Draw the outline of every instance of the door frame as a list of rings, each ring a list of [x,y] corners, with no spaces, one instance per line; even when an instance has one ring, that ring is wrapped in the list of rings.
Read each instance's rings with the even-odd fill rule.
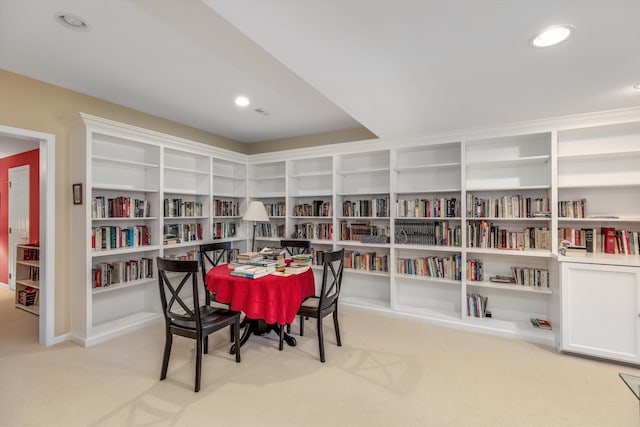
[[[27,184],[26,189],[22,188],[18,189],[18,193],[25,190],[28,196],[30,193],[30,165],[28,165],[15,166],[8,169],[8,175],[10,186],[7,199],[8,205],[8,226],[9,230],[8,241],[9,263],[8,270],[10,275],[9,280],[9,289],[16,291],[16,262],[17,254],[16,245],[19,243],[24,244],[29,242],[29,233],[26,237],[27,241],[17,242],[13,232],[12,224],[16,221],[12,214],[12,206],[16,206],[12,201],[12,195],[15,196],[16,194],[13,184],[12,175],[16,173],[26,171],[27,175]],[[29,209],[26,213],[27,218],[28,230],[30,229],[29,224],[30,220],[29,216],[31,207],[30,200],[27,198]]]
[[[0,125],[0,134],[8,137],[32,140],[39,143],[39,164],[40,174],[39,178],[40,198],[39,226],[40,260],[40,285],[39,343],[44,346],[49,346],[66,340],[66,336],[54,337],[55,321],[55,197],[55,135],[24,129]]]

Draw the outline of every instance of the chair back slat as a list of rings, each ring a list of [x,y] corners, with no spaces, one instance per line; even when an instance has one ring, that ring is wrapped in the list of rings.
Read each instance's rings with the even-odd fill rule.
[[[169,260],[158,257],[157,262],[161,303],[166,322],[169,324],[174,321],[193,322],[194,326],[200,328],[200,308],[197,281],[198,265],[198,261],[187,261]],[[176,273],[176,276],[170,278],[166,273]],[[187,302],[192,300],[192,305]]]
[[[199,249],[200,253],[199,259],[200,263],[202,278],[202,282],[205,289],[205,301],[206,305],[209,305],[211,301],[211,296],[209,292],[206,288],[206,276],[208,271],[212,268],[224,262],[229,262],[231,254],[231,242],[216,242],[214,243],[200,245]]]
[[[311,252],[310,241],[306,240],[280,240],[280,246],[285,249],[289,257],[299,254],[310,254]]]
[[[340,293],[343,273],[344,261],[344,249],[331,252],[325,252],[323,255],[323,274],[319,308],[320,310],[328,308],[337,301]]]

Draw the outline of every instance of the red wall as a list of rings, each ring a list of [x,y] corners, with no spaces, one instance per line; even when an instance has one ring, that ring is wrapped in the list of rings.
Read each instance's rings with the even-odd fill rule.
[[[30,229],[29,243],[36,245],[39,241],[39,161],[39,149],[33,150],[0,159],[0,282],[4,283],[8,283],[8,259],[9,255],[8,248],[8,169],[14,167],[26,165],[30,165],[30,204],[29,231]]]

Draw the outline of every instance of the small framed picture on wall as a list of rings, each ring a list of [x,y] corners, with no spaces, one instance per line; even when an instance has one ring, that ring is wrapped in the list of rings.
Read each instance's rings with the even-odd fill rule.
[[[74,205],[81,205],[82,203],[82,184],[80,183],[75,183],[77,184],[73,184],[73,201]]]

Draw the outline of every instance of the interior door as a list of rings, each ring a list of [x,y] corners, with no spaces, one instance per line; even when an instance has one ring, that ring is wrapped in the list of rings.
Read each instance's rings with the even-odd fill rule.
[[[11,168],[8,170],[9,188],[8,195],[9,199],[8,204],[9,208],[8,213],[9,237],[9,283],[10,289],[15,290],[15,276],[16,244],[25,244],[29,242],[29,179],[29,165]]]

